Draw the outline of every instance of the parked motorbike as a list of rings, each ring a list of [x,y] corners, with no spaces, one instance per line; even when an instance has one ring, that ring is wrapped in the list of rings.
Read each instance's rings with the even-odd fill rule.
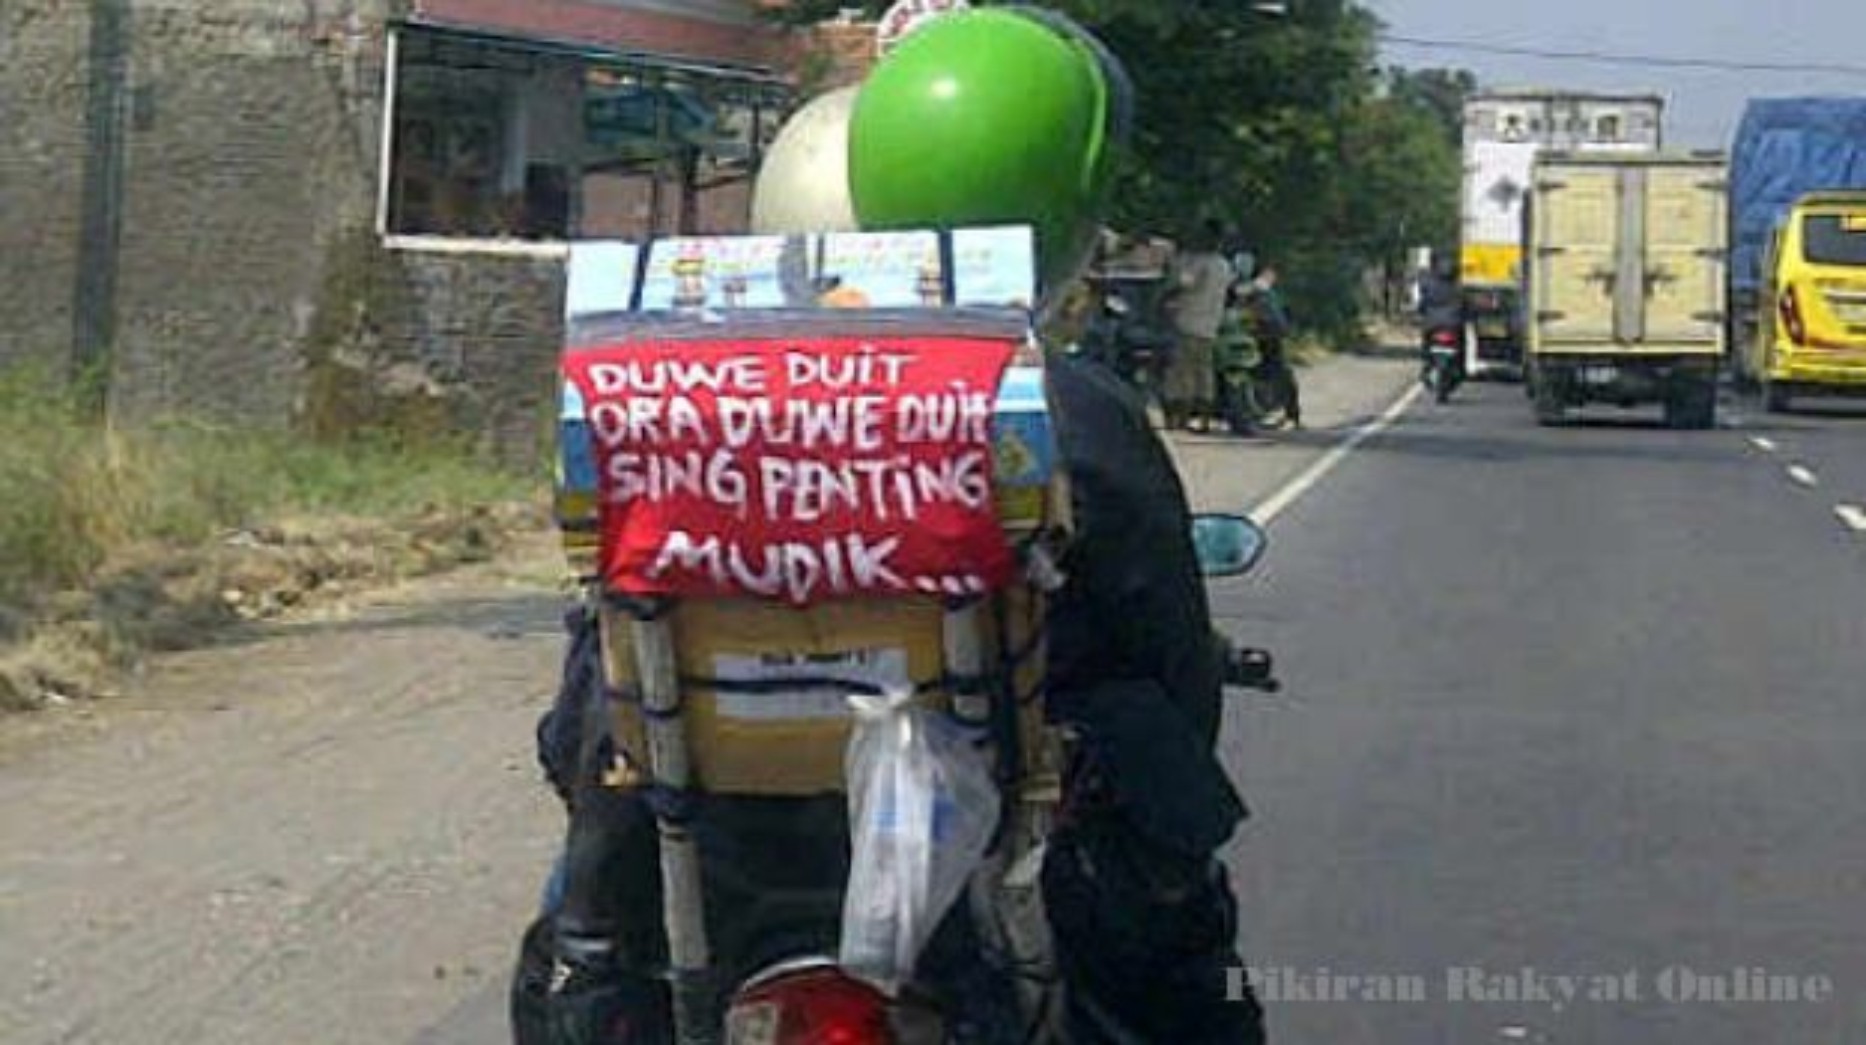
[[[1219,412],[1229,431],[1235,435],[1245,436],[1253,434],[1265,423],[1270,412],[1260,398],[1267,390],[1257,381],[1256,372],[1260,359],[1253,345],[1247,342],[1221,343],[1215,364],[1217,369],[1216,382]]]
[[[1465,381],[1465,339],[1462,325],[1437,324],[1428,327],[1424,334],[1426,357],[1423,378],[1426,387],[1433,392],[1438,403],[1448,402],[1452,394]]]
[[[1236,435],[1251,435],[1263,428],[1279,425],[1286,419],[1288,406],[1281,382],[1272,379],[1263,356],[1252,337],[1229,323],[1221,333],[1215,357],[1218,410],[1229,431]]]
[[[1063,1006],[1038,884],[1050,821],[1040,812],[1061,800],[1058,792],[1036,803],[1040,815],[1011,816],[1014,803],[1030,808],[1031,796],[1001,795],[1007,819],[999,847],[971,872],[968,890],[947,916],[921,964],[941,970],[889,993],[839,965],[836,957],[848,868],[848,836],[837,832],[789,835],[785,829],[837,819],[842,799],[804,800],[813,808],[795,811],[796,801],[767,801],[754,820],[762,837],[736,842],[707,838],[704,819],[696,823],[705,896],[665,894],[670,921],[700,917],[719,931],[710,958],[718,979],[696,982],[673,978],[671,997],[678,1032],[665,1026],[627,1039],[631,1045],[1017,1045],[1069,1042],[1060,1024]],[[1244,575],[1255,567],[1268,547],[1265,532],[1246,517],[1202,514],[1194,519],[1192,538],[1201,569],[1209,579]],[[1239,647],[1215,634],[1214,654],[1222,659],[1226,687],[1274,694],[1280,689],[1270,652]],[[518,1045],[543,1045],[544,976],[514,993],[514,1022]],[[1142,1039],[1101,1013],[1095,1041],[1136,1042]],[[782,832],[824,852],[794,851],[774,862],[770,843]],[[550,953],[542,921],[524,946],[536,958]],[[695,1022],[694,1015],[712,1007],[712,1021]]]

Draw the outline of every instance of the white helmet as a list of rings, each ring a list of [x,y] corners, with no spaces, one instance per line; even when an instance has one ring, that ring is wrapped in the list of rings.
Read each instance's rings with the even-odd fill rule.
[[[859,231],[849,186],[849,125],[859,87],[850,86],[818,96],[800,109],[782,128],[765,158],[753,192],[751,224],[753,233],[769,235],[792,235]]]

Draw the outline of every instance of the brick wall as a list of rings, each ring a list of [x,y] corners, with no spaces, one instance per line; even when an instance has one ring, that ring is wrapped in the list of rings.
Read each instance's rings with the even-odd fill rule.
[[[80,181],[85,145],[89,21],[81,4],[63,0],[7,0],[0,4],[0,364],[32,358],[63,368],[72,341],[72,307],[79,229]]]
[[[286,424],[301,396],[304,343],[319,310],[326,265],[347,230],[368,226],[374,213],[383,50],[382,11],[355,2],[308,4],[295,0],[223,0],[212,6],[168,0],[136,5],[131,83],[137,113],[128,130],[112,409],[130,420],[177,409],[218,419]]]
[[[803,72],[811,81],[807,86],[814,91],[826,91],[861,82],[878,59],[875,25],[863,22],[829,22],[816,26],[801,34],[800,47],[801,53],[796,60]]]

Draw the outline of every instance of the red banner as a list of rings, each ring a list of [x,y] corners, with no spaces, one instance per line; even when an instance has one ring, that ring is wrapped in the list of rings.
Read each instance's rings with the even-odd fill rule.
[[[602,570],[611,589],[638,595],[761,597],[803,604],[862,595],[959,595],[996,589],[1011,580],[1015,562],[998,520],[993,481],[992,427],[997,391],[1014,349],[1009,342],[972,338],[809,338],[805,339],[637,342],[578,349],[567,355],[568,375],[582,394],[601,479]]]

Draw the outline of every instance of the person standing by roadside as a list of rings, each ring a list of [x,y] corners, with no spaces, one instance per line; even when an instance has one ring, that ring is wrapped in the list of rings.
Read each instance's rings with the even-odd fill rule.
[[[1279,290],[1277,270],[1271,264],[1262,264],[1250,285],[1249,309],[1261,359],[1257,367],[1260,378],[1268,387],[1277,402],[1281,404],[1289,427],[1299,430],[1302,426],[1299,388],[1285,351],[1285,341],[1291,331],[1292,324],[1287,306]]]
[[[1223,320],[1227,296],[1237,276],[1229,263],[1221,254],[1222,230],[1215,222],[1207,222],[1174,262],[1167,306],[1175,329],[1175,348],[1167,369],[1163,393],[1167,429],[1186,428],[1195,417],[1206,428],[1216,408],[1215,346]]]

